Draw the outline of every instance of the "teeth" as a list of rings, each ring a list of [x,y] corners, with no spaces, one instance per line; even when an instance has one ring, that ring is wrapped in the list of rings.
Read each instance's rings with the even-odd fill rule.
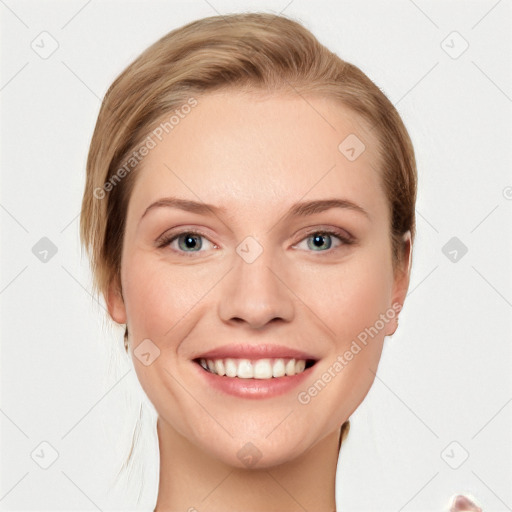
[[[224,364],[222,360],[215,360],[214,365],[215,371],[217,374],[222,376],[225,375],[225,371]]]
[[[225,366],[226,376],[231,377],[236,377],[237,375],[237,364],[234,359],[226,359],[225,362]]]
[[[207,360],[203,359],[199,361],[201,366],[206,370],[221,376],[226,376],[231,378],[236,377],[244,379],[268,379],[294,375],[301,373],[305,370],[306,360],[285,359],[281,358],[271,359],[262,359],[256,360],[228,358],[226,359]]]
[[[259,379],[268,379],[272,378],[272,369],[273,371],[272,363],[270,359],[263,359],[255,362],[253,366],[253,377]]]
[[[273,368],[273,377],[282,377],[286,375],[285,364],[284,359],[277,359],[274,361]]]
[[[241,359],[243,360],[239,360],[238,364],[237,377],[249,379],[254,377],[253,366],[249,360]]]
[[[293,358],[286,363],[285,369],[286,375],[291,376],[295,375],[295,361]]]

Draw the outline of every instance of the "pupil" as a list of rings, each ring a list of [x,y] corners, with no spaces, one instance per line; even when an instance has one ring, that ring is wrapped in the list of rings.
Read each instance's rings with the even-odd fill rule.
[[[313,237],[314,242],[313,242],[316,247],[320,247],[322,246],[327,235],[317,235]],[[331,247],[329,243],[327,248]]]
[[[189,235],[185,237],[185,244],[186,248],[191,249],[195,248],[195,244],[197,244],[197,239],[198,237],[190,235]]]

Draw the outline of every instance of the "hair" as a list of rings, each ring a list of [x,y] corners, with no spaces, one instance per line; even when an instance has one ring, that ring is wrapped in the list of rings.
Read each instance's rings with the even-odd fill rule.
[[[244,13],[204,18],[189,23],[166,34],[149,47],[118,76],[105,94],[90,145],[86,169],[86,180],[80,219],[80,237],[89,255],[93,277],[93,292],[105,294],[112,283],[122,294],[120,273],[124,231],[128,204],[137,174],[135,170],[147,152],[151,138],[158,133],[159,125],[168,126],[161,120],[175,112],[187,113],[202,94],[228,89],[268,93],[315,94],[338,101],[375,131],[379,157],[378,168],[382,186],[388,200],[391,222],[390,229],[393,269],[397,270],[404,253],[404,234],[409,231],[413,242],[415,234],[415,211],[417,176],[413,145],[397,110],[381,90],[357,66],[345,61],[322,45],[308,29],[298,22],[284,16],[267,13]],[[125,326],[125,348],[128,353],[128,330]],[[342,428],[340,434],[346,435],[348,428]]]

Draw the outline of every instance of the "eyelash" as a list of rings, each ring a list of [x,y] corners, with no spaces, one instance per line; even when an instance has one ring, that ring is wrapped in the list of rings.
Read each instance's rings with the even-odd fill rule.
[[[317,229],[309,231],[298,243],[299,243],[315,234],[333,236],[339,239],[342,243],[342,245],[352,245],[356,242],[351,236],[347,236],[345,231],[329,228],[327,229]],[[203,237],[209,240],[206,234],[196,230],[182,230],[182,231],[171,233],[172,234],[162,236],[157,242],[157,248],[163,248],[169,246],[173,241],[177,239],[182,235],[186,234],[195,236],[198,235]],[[194,257],[194,254],[202,251],[183,252],[183,251],[172,249],[174,251],[186,257]],[[341,246],[323,251],[308,251],[311,252],[330,253],[334,250],[341,247]],[[214,245],[213,242],[209,241]]]

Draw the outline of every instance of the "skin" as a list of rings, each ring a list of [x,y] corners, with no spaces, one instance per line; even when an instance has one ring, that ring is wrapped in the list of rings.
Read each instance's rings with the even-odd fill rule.
[[[161,353],[148,367],[133,357],[139,381],[159,414],[160,482],[156,510],[261,511],[334,510],[339,427],[363,401],[374,380],[385,337],[396,331],[396,318],[389,321],[308,404],[298,402],[297,393],[309,389],[349,348],[354,339],[395,304],[403,304],[409,283],[411,246],[409,242],[402,272],[392,272],[389,206],[380,181],[376,140],[357,116],[333,100],[322,97],[225,91],[198,97],[199,104],[145,157],[129,202],[121,267],[122,294],[118,292],[119,283],[113,283],[107,294],[108,309],[115,322],[128,324],[132,350],[144,339],[150,339]],[[236,342],[282,344],[314,354],[318,361],[305,384],[285,395],[255,400],[233,397],[206,386],[193,369],[191,359],[208,350]],[[304,218],[284,216],[294,202],[336,197],[350,200],[366,210],[368,217],[355,210],[334,208]],[[166,207],[153,207],[141,218],[150,204],[168,195],[225,207],[227,212],[209,216]],[[205,231],[201,248],[188,249],[182,239],[158,249],[156,241],[177,226]],[[355,161],[350,161],[337,149],[340,142],[354,132],[367,148]],[[319,249],[313,245],[314,234],[324,228],[338,228],[351,234],[356,243],[348,245],[329,235]],[[264,251],[249,265],[235,250],[248,235],[256,239]],[[247,467],[236,453],[250,441],[262,455],[256,466]]]

